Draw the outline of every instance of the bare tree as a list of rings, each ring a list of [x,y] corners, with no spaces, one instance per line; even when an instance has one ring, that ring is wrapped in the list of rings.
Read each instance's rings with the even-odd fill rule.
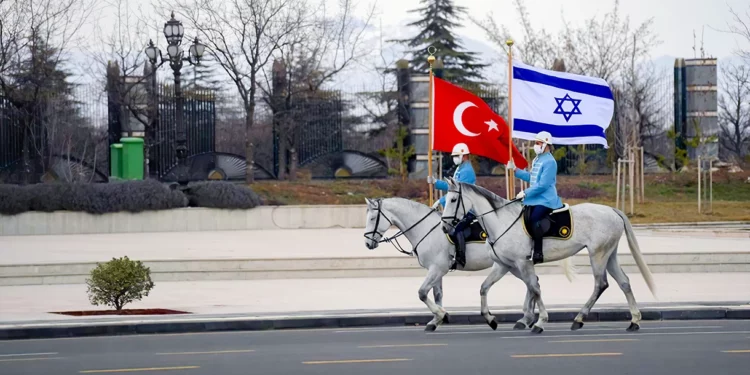
[[[721,94],[719,100],[719,124],[721,129],[719,139],[723,148],[741,160],[749,153],[750,141],[750,67],[743,65],[733,65],[722,68],[723,78]]]
[[[80,30],[93,10],[93,0],[5,0],[0,2],[0,93],[12,106],[19,115],[24,130],[23,143],[24,182],[29,182],[30,172],[36,168],[46,169],[49,144],[46,141],[45,121],[50,119],[48,110],[52,102],[68,103],[71,86],[67,79],[69,74],[61,68],[68,53],[80,40]],[[39,165],[31,166],[32,152],[36,153]]]
[[[748,46],[742,47],[738,47],[736,51],[737,55],[743,58],[746,62],[750,63],[750,6],[748,6],[744,13],[744,15],[736,11],[730,7],[730,12],[732,15],[732,23],[729,24],[729,32],[741,37]]]
[[[483,30],[490,41],[502,50],[507,51],[506,41],[510,39],[514,39],[514,57],[530,65],[547,67],[551,67],[557,57],[560,56],[560,49],[559,44],[555,42],[557,38],[548,33],[544,28],[538,30],[533,27],[530,16],[522,0],[514,0],[514,5],[516,9],[519,22],[522,28],[522,40],[515,40],[505,25],[501,25],[497,24],[492,13],[488,14],[485,19],[481,20],[471,17],[469,19]]]
[[[304,18],[306,4],[300,0],[179,0],[175,2],[162,2],[161,8],[167,10],[174,7],[181,18],[186,19],[190,29],[194,30],[205,44],[209,53],[233,82],[242,101],[245,112],[245,151],[247,163],[246,182],[253,183],[254,157],[254,144],[251,135],[256,113],[256,103],[259,78],[276,51],[287,44],[292,33],[302,24],[306,22]]]
[[[564,31],[561,38],[563,43],[563,56],[569,65],[570,72],[603,78],[609,82],[616,80],[629,66],[633,60],[640,61],[646,57],[652,48],[660,43],[652,29],[653,18],[648,19],[636,27],[631,29],[629,17],[621,17],[619,9],[619,0],[615,0],[612,10],[604,15],[601,20],[593,17],[585,21],[583,26],[574,26],[566,21]]]
[[[363,21],[355,16],[356,8],[351,0],[341,0],[336,15],[329,14],[324,0],[317,9],[307,8],[303,23],[289,35],[287,43],[278,49],[271,75],[264,73],[265,84],[260,86],[263,91],[265,100],[277,119],[277,130],[280,138],[279,157],[280,163],[279,178],[284,178],[287,152],[291,155],[289,175],[295,179],[297,164],[297,130],[306,122],[302,119],[310,117],[298,104],[304,101],[326,100],[326,93],[321,90],[324,85],[334,80],[338,74],[367,57],[370,53],[365,44],[365,33],[370,23],[375,8],[368,9]]]

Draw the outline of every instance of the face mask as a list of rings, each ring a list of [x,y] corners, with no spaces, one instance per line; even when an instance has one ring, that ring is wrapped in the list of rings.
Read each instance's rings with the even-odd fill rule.
[[[538,155],[542,153],[542,146],[540,145],[534,145],[533,149],[536,154]]]
[[[462,157],[460,156],[453,156],[453,158],[452,159],[455,165],[459,165],[461,162]]]

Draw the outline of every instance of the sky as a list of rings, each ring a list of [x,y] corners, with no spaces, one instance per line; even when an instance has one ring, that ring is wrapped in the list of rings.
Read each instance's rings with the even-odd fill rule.
[[[730,58],[737,47],[750,48],[747,42],[723,31],[731,21],[730,6],[738,11],[750,13],[750,4],[744,0],[623,0],[620,3],[620,14],[629,17],[633,27],[648,19],[653,18],[653,29],[662,43],[653,49],[651,58],[666,68],[672,65],[675,57],[694,58],[693,46],[695,42],[700,55],[701,38],[707,56],[723,59]],[[569,23],[580,24],[590,17],[603,14],[611,10],[614,4],[614,0],[523,0],[535,29],[544,24],[544,29],[551,34],[560,32],[563,28],[563,15]],[[420,7],[420,0],[355,0],[358,15],[363,15],[366,8],[375,3],[377,11],[373,19],[369,42],[374,54],[380,50],[379,35],[382,29],[384,38],[407,38],[416,34],[416,29],[407,27],[407,23],[417,19],[418,15],[407,11]],[[467,8],[467,13],[474,18],[481,19],[491,14],[496,22],[506,26],[513,35],[521,35],[521,29],[513,0],[456,0],[455,4]],[[465,18],[462,26],[455,30],[467,48],[479,52],[487,62],[499,61],[502,52],[492,45],[482,30]],[[96,43],[96,29],[107,30],[113,27],[114,9],[107,5],[102,5],[99,14],[83,31],[91,38],[89,44]],[[337,85],[356,87],[372,82],[372,77],[357,71],[362,66],[355,66],[338,80]],[[133,9],[140,7],[148,13],[151,0],[127,0]],[[384,45],[385,53],[392,60],[402,57],[398,47]],[[490,80],[506,80],[501,68],[490,72]],[[80,53],[74,60],[86,59],[85,54]],[[340,0],[326,0],[332,7]],[[693,32],[698,36],[694,42]],[[186,26],[186,35],[191,33]]]

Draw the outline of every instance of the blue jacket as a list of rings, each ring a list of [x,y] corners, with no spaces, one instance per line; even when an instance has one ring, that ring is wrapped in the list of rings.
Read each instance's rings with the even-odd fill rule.
[[[470,161],[464,161],[459,165],[454,173],[453,177],[456,181],[465,183],[476,184],[476,175],[472,165]],[[448,191],[448,183],[442,180],[436,180],[435,183],[435,188],[442,191]],[[445,207],[445,196],[442,196],[439,201],[442,207]]]
[[[557,193],[556,188],[557,163],[551,153],[545,152],[534,159],[531,173],[520,169],[515,170],[516,176],[520,179],[530,183],[530,187],[525,190],[524,205],[530,206],[541,205],[553,209],[557,209],[562,207],[562,202]]]

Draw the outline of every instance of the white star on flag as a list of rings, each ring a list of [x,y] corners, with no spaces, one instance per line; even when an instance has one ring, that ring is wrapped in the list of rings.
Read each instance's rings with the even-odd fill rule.
[[[485,121],[485,125],[486,123],[488,126],[488,131],[492,130],[499,131],[498,128],[498,124],[491,119],[489,121]]]

